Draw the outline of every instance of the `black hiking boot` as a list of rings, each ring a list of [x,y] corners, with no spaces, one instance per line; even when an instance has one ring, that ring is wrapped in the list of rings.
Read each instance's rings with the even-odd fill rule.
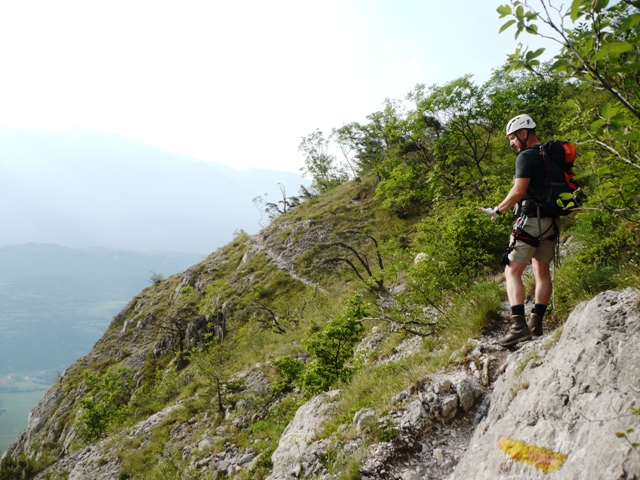
[[[543,317],[533,312],[531,312],[526,322],[529,329],[530,333],[533,338],[541,337],[543,334],[542,323]]]
[[[506,336],[500,339],[497,343],[506,348],[513,348],[518,343],[527,341],[531,339],[531,335],[524,316],[522,315],[512,315],[511,318],[512,324]]]

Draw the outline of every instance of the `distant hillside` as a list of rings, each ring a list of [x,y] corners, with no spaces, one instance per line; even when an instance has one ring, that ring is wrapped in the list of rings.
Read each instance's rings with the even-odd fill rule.
[[[234,231],[241,229],[253,234],[259,229],[260,214],[252,201],[256,196],[268,193],[268,201],[276,201],[280,196],[279,183],[284,184],[288,196],[297,194],[300,184],[309,184],[297,174],[267,170],[236,171],[218,163],[197,161],[171,152],[98,131],[53,131],[0,129],[0,245],[18,244],[28,242],[53,243],[74,247],[98,246],[146,251],[156,250],[183,251],[207,254],[231,240]],[[240,146],[237,155],[243,155]]]

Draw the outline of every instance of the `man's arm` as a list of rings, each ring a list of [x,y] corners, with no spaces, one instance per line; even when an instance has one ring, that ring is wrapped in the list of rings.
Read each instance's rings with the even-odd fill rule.
[[[530,182],[530,178],[516,178],[513,185],[511,189],[507,195],[504,199],[498,206],[498,210],[502,213],[510,209],[522,199],[526,192]]]
[[[526,192],[531,178],[516,178],[510,191],[501,203],[496,208],[485,208],[477,207],[478,210],[491,215],[491,221],[495,220],[498,216],[500,214],[510,209],[522,199]]]

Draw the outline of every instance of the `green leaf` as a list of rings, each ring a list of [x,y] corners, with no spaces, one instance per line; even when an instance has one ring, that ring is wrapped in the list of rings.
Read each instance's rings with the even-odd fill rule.
[[[517,39],[522,32],[524,28],[522,23],[518,22],[517,25],[516,32],[514,38]]]
[[[618,189],[612,188],[609,188],[605,189],[601,189],[600,192],[600,196],[602,200],[606,200],[611,199],[618,197]]]
[[[628,434],[630,434],[634,432],[634,429],[633,428],[629,428],[626,432]]]
[[[611,45],[610,50],[613,53],[619,54],[631,51],[635,50],[634,49],[634,45],[628,42],[615,42],[617,43],[612,43],[607,45]]]
[[[592,132],[595,132],[601,128],[606,122],[606,120],[604,119],[601,119],[594,121],[590,126],[589,130]]]
[[[631,43],[627,42],[611,42],[603,45],[598,52],[595,53],[591,58],[591,62],[596,62],[603,59],[607,56],[618,56],[623,53],[631,51],[635,48]]]
[[[633,14],[626,18],[623,22],[620,28],[621,31],[626,31],[630,29],[634,26],[639,22],[640,22],[640,14]]]
[[[584,39],[583,45],[577,45],[582,48],[581,49],[581,53],[587,54],[593,50],[594,48],[595,43],[595,39],[593,35],[591,35],[587,37],[582,39],[583,41]]]
[[[640,132],[634,131],[629,133],[622,135],[622,139],[626,141],[640,141]]]
[[[606,118],[610,118],[611,116],[611,111],[612,107],[611,103],[606,103],[608,104],[605,104],[601,111],[601,115]]]
[[[528,52],[527,56],[529,57],[527,58],[535,58],[541,55],[545,50],[545,48],[540,48],[532,52]]]
[[[524,8],[522,5],[518,5],[518,6],[516,9],[516,10],[515,14],[518,20],[522,21],[524,17]]]
[[[619,438],[623,438],[625,437],[625,433],[623,432],[616,432],[617,433],[615,435]]]
[[[598,53],[605,52],[606,55],[613,54],[619,54],[624,53],[630,51],[634,48],[632,44],[628,42],[614,42],[603,45]]]
[[[621,185],[629,185],[635,181],[635,177],[632,175],[628,174],[618,178]]]
[[[511,14],[512,12],[512,10],[510,6],[508,5],[501,5],[496,9],[499,14],[500,14],[500,18],[504,18],[503,17]]]
[[[580,9],[580,7],[586,2],[583,0],[574,0],[571,6],[570,12],[570,16],[572,21],[575,22],[580,15],[581,14]]]
[[[557,72],[562,72],[566,71],[569,64],[563,59],[562,59],[555,61],[551,66],[552,69]]]
[[[508,21],[500,28],[499,33],[501,33],[507,29],[515,23],[517,21],[514,19],[512,19]]]
[[[611,128],[616,129],[621,129],[625,126],[623,125],[627,122],[621,121],[620,120],[620,116],[616,116],[611,119],[609,123]]]
[[[580,173],[575,175],[574,178],[577,180],[590,177],[593,173],[591,170],[584,170],[586,171],[581,171]]]
[[[603,60],[606,56],[607,55],[606,51],[605,51],[601,49],[593,55],[591,56],[590,60],[591,64],[594,64],[601,60]]]

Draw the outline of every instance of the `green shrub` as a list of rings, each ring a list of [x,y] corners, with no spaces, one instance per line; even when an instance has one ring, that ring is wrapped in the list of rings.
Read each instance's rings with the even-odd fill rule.
[[[383,442],[392,442],[398,439],[399,435],[398,431],[395,427],[395,425],[391,419],[387,418],[385,425],[383,426],[376,425],[377,429],[376,433],[378,441]]]
[[[283,392],[289,390],[292,384],[296,384],[309,393],[315,393],[327,390],[337,381],[348,379],[356,366],[349,362],[353,360],[353,352],[356,345],[360,340],[364,331],[362,320],[368,314],[360,295],[356,295],[347,301],[347,305],[343,313],[333,319],[321,330],[316,324],[311,328],[310,335],[302,342],[306,349],[311,355],[310,361],[305,364],[301,361],[290,356],[283,356],[273,362],[280,372],[282,379],[275,387],[276,391]]]
[[[395,161],[387,161],[387,167],[382,173],[383,178],[376,190],[376,197],[384,207],[389,209],[401,218],[407,218],[423,212],[442,192],[443,186],[433,181],[434,177],[433,173],[422,163],[417,161],[413,158],[407,162],[403,162],[395,156]]]
[[[355,346],[360,341],[364,328],[362,320],[368,313],[363,303],[359,294],[348,300],[345,312],[330,321],[326,327],[303,342],[307,350],[312,356],[312,360],[306,365],[302,375],[302,385],[304,389],[312,393],[329,389],[332,384],[339,380],[346,380],[351,374],[354,368],[347,363],[352,357]]]
[[[453,292],[466,289],[472,281],[487,273],[498,269],[499,260],[506,247],[511,226],[506,222],[492,222],[483,214],[471,207],[461,207],[456,209],[445,209],[441,215],[427,217],[418,227],[420,233],[416,240],[422,258],[411,272],[408,293],[410,301],[435,307],[440,309]]]
[[[149,280],[153,285],[157,285],[163,281],[165,280],[165,276],[162,273],[153,271],[150,275]]]
[[[91,441],[102,437],[111,425],[120,423],[124,419],[127,406],[135,383],[131,371],[121,366],[112,366],[102,375],[89,370],[84,372],[84,380],[89,392],[80,399],[82,409],[74,425],[79,437],[86,441]]]
[[[621,221],[614,215],[604,211],[594,211],[581,214],[564,234],[573,234],[572,251],[559,265],[554,279],[554,290],[557,307],[557,315],[563,318],[580,302],[591,298],[598,293],[606,290],[639,285],[640,276],[637,268],[640,261],[640,225]]]
[[[192,362],[195,366],[199,374],[199,379],[206,388],[209,396],[216,399],[218,413],[224,413],[229,395],[238,389],[232,377],[236,361],[239,353],[234,342],[234,336],[228,332],[227,337],[212,336],[203,348],[192,352]]]
[[[15,459],[11,456],[5,457],[0,465],[0,480],[27,480],[32,478],[39,469],[35,461],[23,455]]]
[[[300,382],[300,379],[305,369],[305,364],[301,361],[290,356],[284,356],[273,361],[272,363],[279,371],[283,379],[274,385],[274,390],[279,393],[283,393],[291,390],[292,386]]]

